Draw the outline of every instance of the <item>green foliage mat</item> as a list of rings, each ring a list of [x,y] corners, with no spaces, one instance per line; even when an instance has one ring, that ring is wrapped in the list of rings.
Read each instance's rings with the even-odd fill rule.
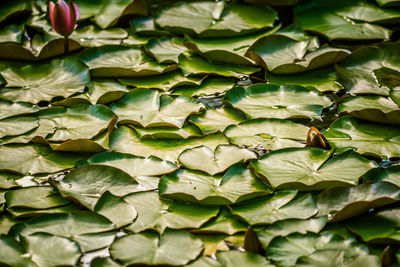
[[[69,50],[65,53],[63,40],[52,28],[48,12],[49,0],[3,0],[0,6],[0,266],[142,266],[241,267],[248,266],[355,267],[400,266],[400,27],[400,0],[190,0],[74,0],[81,10],[77,28],[69,37]],[[322,133],[326,147],[310,147],[307,137],[312,125]]]

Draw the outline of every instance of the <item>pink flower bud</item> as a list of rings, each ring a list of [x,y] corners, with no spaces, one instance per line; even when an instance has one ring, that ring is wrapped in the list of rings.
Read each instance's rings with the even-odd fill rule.
[[[76,4],[72,3],[67,4],[64,0],[58,0],[56,4],[55,4],[50,0],[49,7],[50,19],[54,30],[61,35],[65,37],[69,36],[77,26],[76,23],[80,16],[80,12],[79,8]]]

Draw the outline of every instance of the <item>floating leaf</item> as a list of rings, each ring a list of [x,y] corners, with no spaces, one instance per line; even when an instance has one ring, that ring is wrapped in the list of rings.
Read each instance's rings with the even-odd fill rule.
[[[373,162],[365,158],[350,150],[337,155],[331,159],[332,151],[316,148],[286,148],[267,154],[251,164],[255,171],[265,177],[274,188],[283,189],[314,190],[319,190],[328,188],[332,186],[345,186],[357,184],[359,177],[375,166]]]
[[[181,97],[160,96],[158,91],[143,88],[139,88],[131,91],[115,103],[111,104],[111,109],[120,117],[120,123],[132,122],[144,127],[170,126],[180,128],[182,127],[187,117],[191,114],[200,112],[204,107],[204,106],[189,98],[181,96]]]
[[[400,188],[390,183],[383,182],[379,182],[374,184],[364,184],[354,187],[342,187],[330,188],[319,195],[317,199],[317,203],[319,211],[318,215],[328,215],[328,219],[331,221],[339,221],[354,217],[367,212],[370,210],[396,202],[400,199]]]
[[[2,119],[10,117],[17,115],[22,115],[34,113],[38,111],[40,109],[36,106],[34,106],[28,103],[18,102],[16,103],[5,101],[0,100],[0,119]]]
[[[4,235],[0,236],[0,263],[5,265],[14,266],[22,266],[33,267],[38,266],[29,258],[23,257],[26,252],[24,248],[14,239],[8,236],[2,236]]]
[[[186,123],[182,128],[162,127],[142,128],[144,127],[135,126],[135,130],[141,139],[185,139],[197,137],[202,137],[202,132],[197,126],[190,123]]]
[[[276,17],[276,11],[265,5],[255,6],[233,3],[226,6],[224,2],[196,2],[188,3],[179,3],[172,7],[163,10],[158,16],[155,21],[161,27],[174,32],[181,33],[196,34],[206,36],[228,36],[237,35],[264,28],[272,27]]]
[[[83,28],[78,28],[71,34],[70,38],[75,40],[83,46],[88,47],[92,47],[104,45],[117,45],[121,44],[122,40],[128,37],[127,31],[121,28],[113,28],[105,30],[102,30],[97,27],[93,25],[88,26]]]
[[[16,16],[21,15],[25,15],[29,14],[31,10],[30,3],[23,0],[18,0],[16,1],[5,1],[1,7],[0,12],[0,22],[3,22]]]
[[[297,193],[296,189],[291,191],[279,191],[267,197],[257,199],[238,205],[232,206],[232,213],[240,217],[246,221],[251,225],[266,224],[271,224],[277,221],[289,219],[307,219],[319,212],[311,195],[307,194],[303,196],[296,198]]]
[[[208,147],[204,146],[200,146],[195,148],[187,149],[181,153],[178,159],[180,163],[193,170],[199,170],[204,172],[210,175],[214,175],[220,173],[224,171],[234,164],[239,162],[257,158],[257,155],[255,153],[245,149],[230,145],[218,145],[214,151]]]
[[[365,174],[363,178],[365,182],[380,182],[378,181],[388,182],[400,187],[400,166],[396,165],[385,168],[379,168],[373,169]]]
[[[334,122],[331,125],[324,133],[324,135],[332,146],[336,148],[351,147],[356,148],[358,153],[376,156],[391,157],[400,157],[400,129],[394,126],[365,122],[357,119],[350,116],[346,116],[338,119]]]
[[[166,175],[160,180],[159,187],[159,192],[161,196],[169,198],[181,200],[194,203],[199,203],[207,205],[217,205],[230,204],[269,194],[270,190],[264,183],[259,180],[247,169],[245,164],[240,163],[233,166],[227,171],[223,177],[210,176],[200,172],[185,170],[181,170],[171,175]]]
[[[246,88],[236,87],[228,91],[225,96],[224,101],[229,102],[232,106],[241,110],[250,118],[257,118],[261,117],[268,118],[278,118],[282,119],[289,118],[318,118],[321,114],[323,108],[329,107],[332,103],[328,98],[314,91],[310,91],[303,87],[294,85],[280,86],[268,84],[255,84]]]
[[[156,75],[168,70],[168,66],[163,66],[159,65],[147,55],[137,48],[133,48],[121,46],[110,45],[108,46],[96,47],[88,49],[79,54],[79,58],[87,65],[89,66],[92,77],[132,77],[139,76]]]
[[[258,254],[253,253],[249,252],[244,252],[236,250],[235,251],[231,250],[232,251],[227,251],[217,252],[216,256],[223,266],[256,266],[271,267],[274,266],[268,262],[265,258]]]
[[[110,142],[111,146],[111,150],[127,153],[131,153],[134,152],[137,156],[147,157],[152,155],[168,161],[176,162],[180,153],[186,149],[196,147],[200,145],[206,146],[214,150],[218,144],[228,144],[227,138],[222,133],[211,134],[200,138],[196,138],[185,140],[180,140],[173,142],[166,140],[140,140],[134,132],[133,130],[127,127],[122,127],[118,130],[113,132]]]
[[[251,120],[248,120],[235,125],[230,126],[225,129],[224,133],[232,143],[240,146],[244,146],[252,148],[260,148],[268,150],[274,150],[289,147],[301,147],[305,145],[297,141],[304,141],[308,128],[308,127],[286,120],[272,119],[255,119]]]
[[[14,171],[23,174],[53,173],[66,169],[71,168],[75,165],[75,162],[84,157],[78,154],[57,152],[51,150],[51,148],[46,145],[34,144],[28,145],[10,145],[0,146],[0,170],[5,170]]]
[[[168,38],[152,39],[147,43],[146,48],[152,56],[156,59],[159,64],[166,63],[178,63],[178,59],[179,55],[187,51],[187,48],[183,44],[183,39],[178,37],[174,37],[172,38]]]
[[[9,26],[2,27],[2,29],[0,31],[0,43],[20,43],[23,35],[23,27],[20,26],[22,25],[7,25]]]
[[[126,265],[138,264],[155,265],[184,265],[190,261],[195,259],[201,253],[203,246],[202,241],[185,231],[168,229],[159,237],[155,232],[146,232],[125,236],[115,241],[110,248],[111,257]]]
[[[146,189],[142,187],[128,174],[114,167],[102,165],[87,165],[78,168],[67,174],[63,180],[55,183],[57,189],[63,197],[74,199],[84,206],[92,210],[93,210],[97,202],[104,192],[108,191],[112,194],[119,197],[138,191],[145,191]]]
[[[125,228],[136,233],[149,229],[153,229],[161,233],[167,228],[175,229],[198,228],[211,218],[217,215],[218,211],[218,207],[208,207],[192,204],[187,204],[159,198],[157,192],[142,192],[125,196],[124,200],[134,207],[135,207],[138,212],[138,217],[134,223]],[[196,210],[196,213],[191,211]]]
[[[75,93],[83,92],[85,86],[89,85],[89,75],[87,67],[80,61],[72,58],[68,58],[63,60],[57,59],[54,60],[49,63],[33,64],[27,65],[21,68],[10,68],[0,72],[7,82],[7,87],[2,89],[0,92],[0,98],[12,101],[23,101],[33,103],[37,103],[41,101],[49,101],[55,97],[58,96],[68,97]]]
[[[13,117],[15,118],[10,118],[2,120],[0,120],[0,138],[2,138],[6,136],[15,136],[19,135],[24,134],[38,127],[39,126],[38,119],[35,117]]]

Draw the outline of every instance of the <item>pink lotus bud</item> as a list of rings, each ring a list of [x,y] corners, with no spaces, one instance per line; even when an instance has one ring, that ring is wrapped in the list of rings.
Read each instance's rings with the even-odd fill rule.
[[[69,5],[63,0],[58,0],[56,4],[51,1],[50,0],[49,7],[50,19],[54,30],[61,35],[65,37],[69,36],[77,26],[76,23],[80,16],[80,12],[79,8],[76,4],[69,2]]]

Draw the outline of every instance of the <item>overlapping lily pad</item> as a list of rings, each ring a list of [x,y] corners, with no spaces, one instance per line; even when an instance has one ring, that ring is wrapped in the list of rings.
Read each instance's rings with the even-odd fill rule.
[[[31,114],[36,112],[40,109],[36,106],[32,105],[28,103],[19,102],[13,103],[15,102],[4,101],[0,100],[0,119],[2,119],[18,115]]]
[[[241,110],[250,118],[278,118],[282,119],[289,118],[317,118],[321,115],[322,109],[331,105],[331,101],[326,97],[314,91],[310,91],[303,87],[291,85],[280,86],[269,84],[256,84],[246,88],[236,87],[228,91],[224,99],[228,103],[229,103],[234,107]]]
[[[159,194],[164,197],[186,201],[194,203],[199,203],[209,205],[226,204],[230,204],[269,194],[271,190],[262,181],[258,180],[244,164],[237,164],[230,168],[223,177],[219,176],[210,176],[201,172],[186,170],[181,170],[171,175],[166,175],[160,180],[159,187]]]
[[[328,188],[332,186],[346,186],[357,184],[360,177],[375,166],[373,162],[350,150],[337,155],[331,158],[333,151],[326,150],[319,148],[288,148],[272,152],[251,163],[256,172],[264,176],[274,188],[281,189],[315,190]]]
[[[399,165],[396,165],[385,168],[379,168],[373,169],[364,175],[364,181],[369,182],[375,182],[382,181],[391,183],[400,187],[400,167]]]
[[[48,63],[27,65],[22,68],[9,68],[0,72],[7,82],[7,87],[0,90],[0,98],[7,100],[16,102],[20,101],[33,103],[37,103],[41,101],[49,101],[58,96],[68,97],[73,94],[82,92],[89,83],[89,76],[88,69],[81,61],[70,58],[62,60],[56,59]]]
[[[111,109],[120,117],[120,123],[132,122],[144,127],[170,126],[180,128],[182,127],[187,117],[193,113],[197,113],[202,110],[204,106],[189,98],[183,96],[179,97],[160,96],[158,91],[143,88],[139,88],[131,91],[115,103],[111,104]]]
[[[335,121],[324,134],[330,144],[336,148],[351,147],[356,148],[357,152],[361,154],[373,155],[380,157],[400,157],[400,129],[395,126],[373,123],[365,122],[349,116],[345,116]]]
[[[0,138],[20,135],[28,132],[38,127],[39,126],[38,119],[35,117],[13,117],[15,118],[10,118],[2,120],[0,120]]]
[[[187,96],[189,97],[204,96],[219,94],[221,94],[225,92],[233,87],[235,83],[235,78],[222,78],[210,77],[204,79],[200,85],[185,85],[177,87],[173,90],[172,94]]]

